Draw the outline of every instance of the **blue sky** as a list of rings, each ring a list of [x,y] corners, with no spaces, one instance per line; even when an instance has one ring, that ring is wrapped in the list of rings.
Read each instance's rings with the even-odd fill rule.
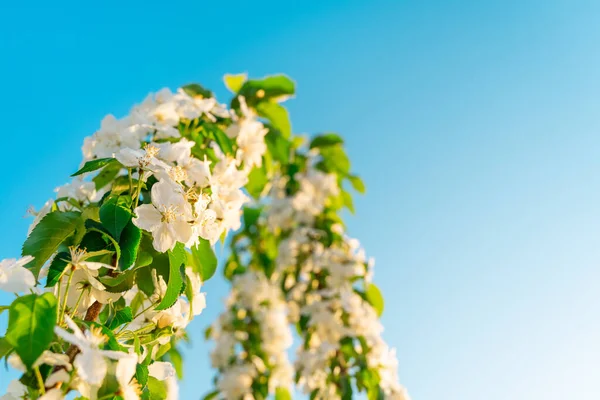
[[[102,2],[102,7],[86,2],[4,2],[0,7],[0,71],[3,149],[0,165],[4,182],[0,205],[0,256],[18,257],[29,221],[22,218],[28,205],[40,206],[79,164],[82,138],[94,132],[105,113],[123,114],[150,91],[197,81],[226,97],[220,80],[223,73],[247,71],[254,77],[283,71],[298,81],[298,97],[289,103],[295,132],[339,131],[346,139],[354,169],[364,177],[369,193],[356,201],[357,215],[350,218],[350,230],[377,260],[376,280],[386,296],[385,337],[399,351],[401,379],[416,400],[598,399],[600,367],[600,268],[600,122],[598,115],[600,84],[600,3],[591,1],[427,1],[180,2]],[[213,374],[208,365],[208,348],[200,333],[221,309],[227,286],[217,277],[207,284],[209,308],[193,325],[194,346],[188,352],[181,399],[196,399],[208,390]],[[1,369],[0,386],[2,392],[12,376]],[[9,299],[0,294],[0,305]]]

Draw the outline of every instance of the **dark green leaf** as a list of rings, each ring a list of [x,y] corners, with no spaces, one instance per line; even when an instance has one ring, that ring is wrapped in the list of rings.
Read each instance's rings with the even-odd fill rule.
[[[138,256],[138,251],[141,240],[141,230],[131,222],[130,220],[121,233],[121,237],[119,243],[121,250],[121,257],[119,261],[119,268],[122,270],[126,270],[133,266]]]
[[[40,296],[33,294],[17,298],[12,304],[9,311],[9,320],[6,339],[10,345],[12,345],[24,364],[30,369],[33,364],[49,346],[53,339],[54,335],[54,329],[57,319],[57,301],[53,294],[46,293]]]
[[[254,226],[258,220],[260,216],[262,209],[263,208],[244,207],[243,211],[243,215],[244,225],[247,228]]]
[[[268,150],[274,159],[286,165],[289,161],[291,145],[289,141],[282,136],[277,130],[270,129],[265,138]]]
[[[103,225],[110,233],[115,240],[119,241],[121,233],[127,224],[131,221],[132,215],[130,208],[131,206],[131,199],[127,196],[116,196],[111,198],[104,202],[100,209],[100,219]]]
[[[193,84],[188,84],[182,87],[181,89],[190,96],[192,97],[196,97],[209,98],[213,97],[213,93],[210,90],[206,89],[200,85],[195,83],[191,83]]]
[[[122,309],[117,311],[109,326],[109,329],[113,330],[118,327],[122,325],[130,322],[133,320],[133,316],[132,311],[130,307],[126,307]]]
[[[140,385],[145,386],[147,383],[149,375],[148,367],[147,366],[142,364],[138,364],[136,367],[136,373],[135,375],[136,379]]]
[[[37,277],[42,266],[57,250],[61,243],[71,236],[79,226],[81,214],[76,212],[62,212],[56,211],[46,215],[33,230],[23,245],[22,256],[31,255],[35,259],[26,265],[33,273]]]
[[[156,308],[158,311],[167,309],[173,306],[173,305],[177,300],[181,292],[183,285],[183,278],[181,274],[181,266],[185,263],[187,256],[183,244],[177,243],[173,250],[168,250],[169,266],[169,274],[167,284],[167,289],[163,298]]]
[[[110,163],[103,168],[92,180],[95,184],[96,190],[100,190],[106,186],[115,179],[123,167],[120,163],[116,162],[114,163]]]
[[[195,270],[200,276],[203,282],[208,281],[215,273],[217,266],[217,259],[214,250],[210,244],[210,242],[204,239],[200,238],[199,243],[191,248],[193,260],[193,263],[191,263]]]
[[[327,133],[325,134],[319,135],[312,139],[310,146],[311,149],[317,147],[325,147],[344,143],[343,139],[339,135],[332,133]]]
[[[71,176],[73,177],[102,168],[106,166],[111,163],[118,163],[117,159],[111,158],[104,158],[100,159],[96,159],[85,163],[84,166]]]
[[[46,287],[51,287],[57,284],[65,269],[69,263],[70,258],[70,254],[66,252],[59,252],[54,258],[49,267],[46,285]]]

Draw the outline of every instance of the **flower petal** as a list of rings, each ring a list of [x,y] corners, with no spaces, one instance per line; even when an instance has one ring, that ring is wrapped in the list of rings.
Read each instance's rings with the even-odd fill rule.
[[[151,232],[158,228],[161,223],[162,215],[153,205],[145,204],[137,207],[134,211],[137,216],[131,221],[139,228]]]

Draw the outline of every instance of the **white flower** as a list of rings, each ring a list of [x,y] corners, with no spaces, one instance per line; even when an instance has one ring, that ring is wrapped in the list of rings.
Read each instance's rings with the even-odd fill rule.
[[[55,389],[48,390],[45,394],[41,396],[38,400],[62,400],[65,398],[60,388],[53,388]]]
[[[172,364],[168,362],[155,361],[155,362],[148,366],[149,375],[155,378],[160,381],[163,381],[175,376],[176,372]]]
[[[186,274],[190,282],[191,286],[191,291],[193,298],[189,300],[191,301],[191,306],[194,316],[200,315],[206,306],[206,297],[205,293],[201,293],[202,281],[199,274],[195,273],[191,267],[186,267]]]
[[[22,384],[19,380],[12,380],[7,389],[7,393],[0,398],[0,400],[18,400],[23,399],[28,392],[26,386]]]
[[[101,332],[100,328],[91,328],[84,333],[79,328],[69,316],[65,314],[65,320],[68,326],[73,332],[71,333],[57,326],[55,328],[55,333],[66,341],[78,347],[80,352],[76,357],[73,364],[80,378],[89,385],[96,386],[101,385],[106,375],[108,366],[105,357],[117,360],[128,355],[122,352],[106,350],[100,350],[99,346],[105,342],[106,338]]]
[[[34,362],[33,367],[38,367],[43,364],[54,366],[60,366],[65,368],[70,371],[72,368],[69,361],[69,357],[64,354],[59,354],[51,352],[52,351],[45,350],[39,358]],[[27,368],[22,362],[20,358],[17,354],[14,353],[9,356],[7,361],[11,367],[20,371],[26,372]]]
[[[130,352],[130,353],[118,360],[116,371],[116,377],[121,389],[121,396],[125,400],[137,400],[140,398],[141,390],[141,386],[134,377],[138,361],[138,356],[134,353]]]
[[[26,268],[24,266],[35,258],[31,256],[26,256],[18,260],[14,259],[5,259],[0,262],[0,290],[13,293],[17,293],[26,291],[32,288],[36,285],[36,281],[32,272]]]
[[[133,223],[140,228],[153,233],[153,245],[156,250],[160,252],[164,252],[173,248],[177,242],[186,243],[192,238],[192,228],[188,221],[192,220],[191,206],[181,192],[174,190],[174,186],[164,180],[157,183],[152,187],[151,194],[152,204],[145,204],[137,207],[134,211],[137,216],[133,219]]]
[[[159,154],[159,149],[152,145],[147,145],[143,150],[128,148],[123,148],[116,154],[115,158],[126,167],[133,168],[139,168],[145,171],[144,177],[145,179],[154,173],[168,169],[168,165],[155,157]]]

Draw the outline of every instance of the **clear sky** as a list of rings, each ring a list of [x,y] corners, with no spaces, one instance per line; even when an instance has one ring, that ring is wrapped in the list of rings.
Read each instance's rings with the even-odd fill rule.
[[[350,219],[350,230],[377,260],[376,280],[386,296],[385,337],[399,351],[401,379],[416,400],[600,399],[600,89],[600,2],[571,0],[471,1],[215,1],[167,1],[135,1],[72,2],[6,1],[0,5],[0,107],[2,138],[0,214],[0,257],[18,257],[29,221],[22,218],[28,205],[41,206],[79,165],[81,140],[95,131],[105,113],[123,114],[150,91],[197,81],[226,96],[220,80],[223,73],[248,71],[253,77],[283,71],[298,81],[298,96],[290,104],[295,132],[339,131],[346,139],[354,168],[367,182],[368,194],[356,201],[357,216]],[[187,356],[181,399],[196,399],[209,390],[212,376],[201,332],[221,309],[226,286],[218,276],[207,284],[209,308],[190,328],[195,341]],[[0,389],[3,393],[11,375],[1,368]],[[0,295],[0,305],[9,301],[6,295]]]

